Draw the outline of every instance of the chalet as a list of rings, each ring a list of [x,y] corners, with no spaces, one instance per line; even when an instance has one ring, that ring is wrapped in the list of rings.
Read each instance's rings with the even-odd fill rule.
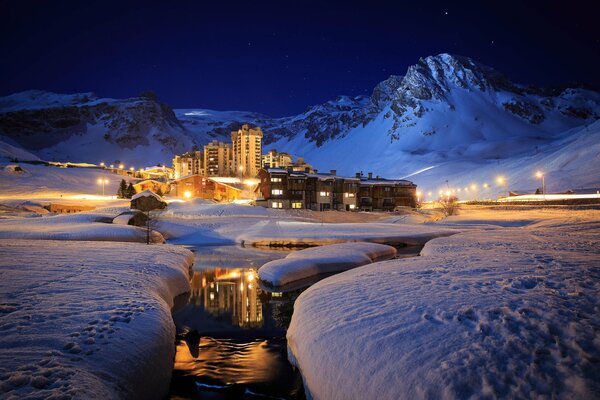
[[[231,202],[240,199],[242,190],[237,184],[223,182],[215,179],[200,175],[191,175],[172,181],[171,186],[171,193],[178,197],[191,198],[200,198],[222,202]]]
[[[133,184],[137,194],[145,190],[150,190],[157,193],[164,195],[169,193],[170,189],[170,185],[167,183],[160,180],[150,179],[139,181]]]
[[[297,172],[292,169],[268,168],[260,170],[259,175],[260,182],[258,188],[260,200],[256,203],[270,208],[297,209],[309,209],[317,211],[335,210],[344,211],[357,211],[392,210],[396,207],[401,206],[415,207],[416,203],[416,185],[409,181],[403,180],[390,180],[379,177],[374,178],[370,172],[367,178],[360,174],[353,177],[344,177],[337,175],[337,171],[332,170],[327,174],[319,173]]]

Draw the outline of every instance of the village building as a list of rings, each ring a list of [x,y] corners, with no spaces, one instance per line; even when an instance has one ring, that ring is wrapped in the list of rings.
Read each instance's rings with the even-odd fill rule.
[[[177,155],[173,160],[173,178],[176,179],[187,176],[194,175],[204,175],[204,159],[202,151],[192,151],[181,155]]]
[[[174,170],[173,169],[163,165],[158,165],[149,167],[138,170],[137,176],[143,179],[156,179],[160,180],[169,179],[173,178],[174,174]]]
[[[235,183],[226,183],[214,178],[207,177],[199,175],[191,175],[193,176],[182,177],[171,182],[171,194],[184,198],[199,198],[221,202],[232,202],[241,198],[242,191],[242,187]]]
[[[149,190],[160,195],[168,194],[170,191],[170,185],[164,180],[149,179],[145,179],[132,184],[137,193],[143,192],[145,190]]]
[[[239,130],[231,133],[233,156],[233,174],[244,178],[248,177],[253,178],[257,176],[261,168],[262,160],[262,145],[263,131],[258,127],[252,128],[245,123]]]
[[[233,171],[233,161],[232,146],[231,144],[214,140],[204,146],[204,168],[206,176],[231,176]]]
[[[292,167],[293,171],[300,172],[306,172],[313,173],[315,172],[311,164],[306,163],[304,157],[298,157],[297,162],[293,163]]]
[[[416,207],[416,185],[406,180],[390,180],[379,177],[373,178],[371,173],[366,177],[359,173],[354,177],[346,177],[338,176],[337,171],[332,170],[327,174],[296,172],[292,169],[269,168],[260,170],[259,175],[260,182],[257,189],[260,197],[255,204],[271,208],[294,209],[309,209],[317,211],[335,210],[344,211],[390,211],[400,206]]]
[[[293,157],[288,153],[283,152],[279,152],[275,149],[271,149],[267,154],[262,155],[262,164],[263,168],[286,168],[293,165]]]

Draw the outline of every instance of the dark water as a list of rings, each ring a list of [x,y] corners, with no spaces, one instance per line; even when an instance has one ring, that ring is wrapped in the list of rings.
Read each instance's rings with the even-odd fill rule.
[[[270,288],[259,285],[256,269],[268,261],[285,257],[288,251],[269,251],[233,246],[191,248],[196,254],[190,294],[176,299],[173,316],[177,329],[177,350],[169,399],[254,399],[258,398],[305,399],[300,373],[292,368],[287,359],[287,346],[285,335],[291,319],[295,299],[307,287],[331,274],[315,276],[280,288]],[[411,257],[418,254],[420,247],[399,248],[398,257]]]
[[[270,260],[286,257],[287,252],[277,251],[264,251],[233,246],[195,248],[196,256],[191,284],[192,290],[189,296],[177,299],[173,314],[177,330],[177,351],[169,399],[241,399],[267,398],[304,399],[301,375],[287,362],[287,346],[285,335],[293,309],[293,302],[301,290],[282,293],[259,287],[256,269]]]

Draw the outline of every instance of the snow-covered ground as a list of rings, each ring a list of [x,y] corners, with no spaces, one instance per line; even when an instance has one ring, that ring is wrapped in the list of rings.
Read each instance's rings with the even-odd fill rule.
[[[47,240],[105,241],[146,243],[146,233],[145,229],[133,226],[108,223],[99,221],[106,218],[110,220],[119,213],[109,209],[110,212],[85,212],[74,214],[47,215],[36,217],[13,217],[0,219],[0,238],[38,239]],[[163,243],[165,238],[158,232],[152,230],[151,237],[152,243]]]
[[[196,245],[216,245],[239,244],[261,246],[321,245],[348,242],[368,241],[378,243],[420,245],[435,237],[452,234],[455,230],[415,222],[415,218],[410,218],[404,223],[404,216],[398,216],[386,222],[372,223],[319,223],[307,213],[297,213],[292,210],[277,210],[231,204],[215,204],[197,200],[190,202],[170,204],[166,212],[162,214],[156,228],[172,243]]]
[[[296,302],[288,335],[289,357],[301,370],[309,397],[319,399],[478,398],[598,398],[600,394],[600,330],[600,211],[493,212],[472,210],[464,215],[449,218],[446,223],[467,228],[463,233],[430,241],[422,251],[422,257],[386,261],[354,269],[320,281],[302,294]]]
[[[168,388],[173,363],[175,330],[170,311],[174,296],[189,291],[189,268],[193,260],[192,253],[185,249],[167,245],[155,246],[98,242],[0,240],[0,350],[0,396],[4,399],[39,398],[93,398],[104,399],[127,398],[161,398]]]
[[[25,171],[17,173],[0,167],[0,200],[14,198],[24,199],[41,198],[53,198],[63,200],[71,200],[84,198],[108,201],[116,195],[118,186],[122,179],[135,182],[135,180],[106,170],[93,168],[62,168],[50,166],[21,163],[17,164]],[[104,185],[104,197],[103,194],[103,186],[97,183],[99,179],[108,180]]]
[[[323,273],[331,273],[344,271],[374,262],[393,258],[397,252],[394,247],[377,243],[355,242],[321,246],[290,253],[284,258],[268,262],[261,267],[258,272],[259,278],[264,282],[274,286],[282,286],[295,281]]]

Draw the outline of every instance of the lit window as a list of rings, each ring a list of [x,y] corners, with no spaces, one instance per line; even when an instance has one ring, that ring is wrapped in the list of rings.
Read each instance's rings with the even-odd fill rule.
[[[282,208],[283,204],[282,202],[272,202],[272,208]]]
[[[349,198],[354,198],[355,196],[355,194],[354,193],[350,193],[346,192],[348,193],[344,193],[344,197]]]
[[[349,207],[349,209],[353,210],[353,208],[354,210],[356,206],[354,204],[350,204]]]
[[[324,197],[328,197],[330,194],[329,192],[321,191],[320,194],[320,196]]]
[[[271,190],[272,195],[281,195],[283,194],[283,190],[281,189],[272,189],[272,192]]]
[[[271,177],[271,182],[282,182],[282,178],[275,177]]]
[[[292,202],[292,209],[301,209],[302,207],[302,203],[300,202]]]

